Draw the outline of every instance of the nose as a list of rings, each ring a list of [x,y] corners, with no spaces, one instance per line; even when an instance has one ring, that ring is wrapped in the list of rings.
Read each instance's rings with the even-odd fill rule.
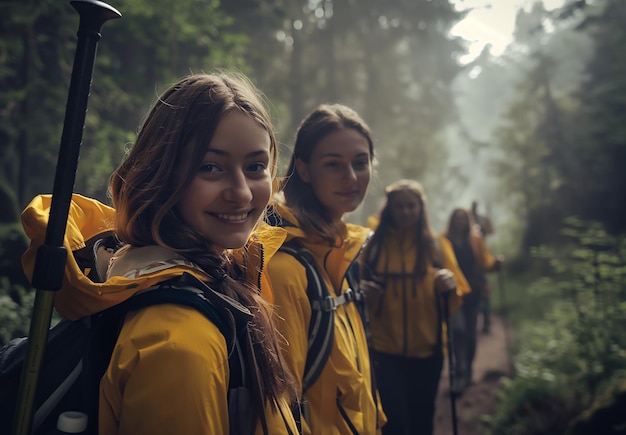
[[[251,189],[248,183],[248,180],[243,171],[235,171],[229,179],[228,184],[224,192],[224,198],[228,201],[243,204],[249,203],[253,197]]]
[[[344,172],[344,178],[351,181],[356,180],[357,178],[356,172],[352,166],[353,165],[347,165],[347,166]]]

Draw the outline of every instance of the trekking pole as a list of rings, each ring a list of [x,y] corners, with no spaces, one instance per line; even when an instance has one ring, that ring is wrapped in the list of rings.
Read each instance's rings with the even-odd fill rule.
[[[455,367],[453,353],[453,346],[452,325],[450,324],[449,305],[449,293],[445,293],[443,296],[443,313],[444,321],[446,326],[447,350],[448,355],[449,377],[451,412],[453,435],[458,435],[456,407],[456,399],[454,391],[455,371]]]
[[[77,43],[70,83],[64,122],[53,187],[51,205],[44,243],[38,249],[31,283],[36,290],[34,305],[30,325],[26,360],[21,374],[16,413],[13,422],[13,434],[18,435],[29,435],[32,421],[32,411],[38,378],[51,320],[55,292],[62,286],[67,254],[64,244],[65,231],[74,184],[92,77],[96,51],[102,25],[108,20],[120,18],[121,14],[111,6],[98,0],[72,0],[71,4],[79,14],[80,18],[77,36]]]
[[[500,301],[504,336],[504,340],[507,363],[509,371],[509,375],[512,376],[514,373],[514,366],[512,358],[508,324],[508,310],[505,299],[505,284],[503,267],[501,266],[498,272],[498,284],[500,296]]]

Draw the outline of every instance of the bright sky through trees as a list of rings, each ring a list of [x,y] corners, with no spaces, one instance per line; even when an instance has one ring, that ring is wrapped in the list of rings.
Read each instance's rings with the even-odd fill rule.
[[[462,63],[466,63],[474,59],[487,44],[491,44],[491,53],[496,56],[502,54],[508,44],[512,42],[512,36],[514,29],[516,12],[521,8],[529,9],[534,3],[542,0],[454,0],[453,4],[460,10],[473,9],[466,18],[453,27],[451,34],[455,36],[460,36],[469,41],[468,54],[461,58]],[[544,6],[549,10],[559,7],[564,4],[564,0],[543,0]]]

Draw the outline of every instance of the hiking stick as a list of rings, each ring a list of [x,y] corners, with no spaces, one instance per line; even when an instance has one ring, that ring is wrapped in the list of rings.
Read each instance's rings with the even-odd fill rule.
[[[514,373],[514,365],[512,359],[511,353],[511,349],[507,315],[508,317],[508,310],[505,299],[505,283],[504,276],[503,267],[501,266],[498,272],[498,284],[500,296],[500,302],[504,336],[505,349],[509,374],[511,377]]]
[[[456,399],[454,391],[455,371],[455,367],[453,355],[453,348],[452,325],[450,324],[449,305],[449,293],[445,293],[443,296],[443,316],[446,327],[447,349],[448,356],[449,376],[450,397],[451,405],[451,412],[453,435],[457,435],[458,431],[457,426],[456,403]]]
[[[64,246],[65,231],[74,184],[92,77],[96,51],[102,25],[109,20],[121,17],[120,13],[114,8],[105,3],[95,0],[72,0],[71,4],[79,14],[80,18],[77,36],[77,43],[70,83],[64,122],[53,187],[51,205],[44,243],[38,248],[32,280],[32,284],[37,290],[30,324],[27,354],[21,376],[17,410],[13,422],[13,434],[18,435],[29,435],[32,419],[32,411],[38,378],[51,320],[55,291],[61,289],[67,257],[67,252]]]

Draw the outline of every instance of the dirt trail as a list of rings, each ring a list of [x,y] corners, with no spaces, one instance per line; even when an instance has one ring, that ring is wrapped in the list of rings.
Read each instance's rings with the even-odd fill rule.
[[[480,420],[481,415],[488,415],[494,411],[497,399],[497,394],[501,387],[501,377],[510,374],[510,361],[506,353],[507,344],[510,340],[510,332],[506,336],[502,318],[492,314],[491,319],[491,329],[489,334],[481,334],[480,318],[479,323],[478,341],[474,367],[474,378],[472,383],[460,398],[456,399],[457,423],[458,435],[481,435],[485,432],[481,431]],[[449,374],[446,363],[442,376],[437,402],[434,435],[452,435],[451,404],[449,393]]]

